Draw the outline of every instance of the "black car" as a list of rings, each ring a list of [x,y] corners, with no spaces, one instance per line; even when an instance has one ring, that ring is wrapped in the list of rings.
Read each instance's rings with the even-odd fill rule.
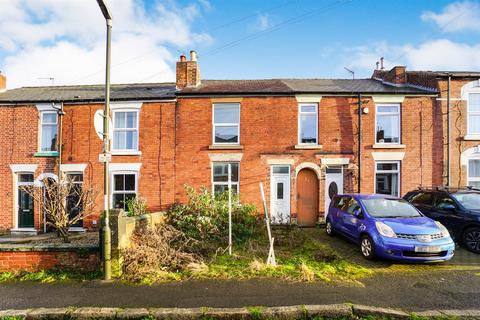
[[[429,217],[442,223],[449,231],[453,239],[464,246],[469,250],[476,253],[480,253],[480,190],[471,188],[456,188],[437,187],[433,188],[421,188],[417,190],[409,192],[403,198],[411,203],[424,214]]]

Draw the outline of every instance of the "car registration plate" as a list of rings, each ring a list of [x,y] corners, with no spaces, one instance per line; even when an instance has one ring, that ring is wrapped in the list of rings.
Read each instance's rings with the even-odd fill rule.
[[[442,251],[440,246],[415,246],[415,252],[426,253],[438,253]]]

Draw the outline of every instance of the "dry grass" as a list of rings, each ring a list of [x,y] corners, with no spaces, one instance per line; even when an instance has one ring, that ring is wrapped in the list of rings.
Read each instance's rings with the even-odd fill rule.
[[[186,238],[184,234],[171,226],[166,224],[160,224],[154,227],[147,226],[136,231],[132,238],[132,246],[123,252],[123,270],[125,279],[135,281],[139,281],[146,277],[148,278],[154,275],[158,278],[163,279],[172,277],[168,273],[174,273],[187,270],[189,265],[191,267],[194,263],[198,265],[201,261],[200,257],[187,251],[187,248],[193,240]]]

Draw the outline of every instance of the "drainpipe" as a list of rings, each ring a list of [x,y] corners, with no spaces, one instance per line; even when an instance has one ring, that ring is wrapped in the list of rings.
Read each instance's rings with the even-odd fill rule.
[[[361,194],[361,181],[362,155],[362,101],[362,97],[360,93],[358,95],[358,188],[357,192]]]
[[[447,186],[451,186],[451,143],[450,145],[451,137],[451,111],[450,113],[451,105],[451,76],[452,75],[448,74],[447,91]]]
[[[59,119],[59,125],[58,144],[58,151],[59,155],[58,160],[58,179],[62,178],[61,177],[62,171],[61,173],[62,156],[63,136],[63,116],[65,115],[64,108],[64,104],[65,103],[61,102],[60,110],[58,111]]]

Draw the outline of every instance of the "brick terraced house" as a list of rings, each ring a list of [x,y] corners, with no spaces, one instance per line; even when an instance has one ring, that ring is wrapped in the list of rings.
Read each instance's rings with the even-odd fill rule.
[[[444,77],[428,74],[429,83],[407,80],[415,74],[398,66],[389,71],[376,70],[372,79],[280,79],[258,80],[201,80],[196,53],[192,52],[189,60],[183,55],[177,63],[177,83],[113,85],[111,94],[112,160],[109,173],[112,184],[110,202],[111,207],[123,207],[126,199],[140,195],[146,199],[150,211],[165,210],[174,203],[187,201],[184,185],[211,188],[212,193],[227,189],[229,167],[232,173],[232,187],[239,193],[241,201],[254,203],[261,209],[259,183],[263,182],[273,221],[277,223],[296,223],[303,226],[311,226],[322,220],[332,195],[345,192],[384,193],[400,196],[415,187],[445,184],[447,158]],[[43,215],[19,186],[33,183],[41,186],[44,179],[56,179],[60,175],[71,175],[80,183],[102,188],[103,167],[97,158],[102,151],[101,128],[103,101],[103,85],[30,87],[5,90],[5,77],[0,75],[0,114],[0,199],[3,209],[0,213],[0,229],[21,232],[43,231]],[[461,150],[473,174],[458,184],[475,184],[476,163],[480,164],[480,151],[469,142],[458,142],[460,135],[452,129],[451,144],[473,147],[473,151]],[[469,115],[456,122],[468,122],[471,135],[476,135],[475,98],[469,104]],[[98,212],[76,228],[96,229],[103,201],[98,198]],[[465,176],[464,168],[457,172],[455,151],[450,156],[452,176]],[[477,83],[473,76],[464,81],[468,94],[475,94]],[[451,84],[457,88],[452,97],[461,96],[455,77]]]

